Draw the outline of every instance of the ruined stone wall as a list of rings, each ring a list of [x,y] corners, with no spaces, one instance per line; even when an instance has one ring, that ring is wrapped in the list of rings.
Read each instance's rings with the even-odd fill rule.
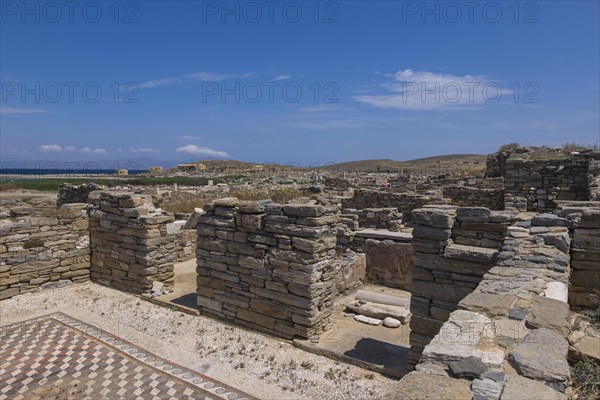
[[[396,395],[403,398],[418,398],[404,395],[414,387],[419,387],[419,398],[434,398],[441,393],[438,387],[423,383],[434,381],[458,398],[513,399],[566,399],[565,391],[570,379],[570,369],[567,361],[569,326],[569,307],[567,303],[567,287],[569,280],[569,250],[568,220],[547,213],[512,220],[500,252],[496,252],[494,266],[486,272],[475,290],[459,302],[458,309],[450,314],[446,323],[442,324],[424,349],[415,370],[401,381]],[[428,222],[433,220],[424,211],[418,211],[417,220]],[[479,250],[472,257],[484,257]],[[447,225],[440,220],[438,226]],[[419,348],[421,343],[415,342]]]
[[[366,279],[370,282],[376,283],[385,286],[410,291],[412,284],[412,262],[413,248],[411,243],[402,243],[389,240],[383,240],[367,239],[365,244],[366,262]]]
[[[459,302],[475,289],[485,274],[496,262],[510,218],[509,214],[501,211],[493,211],[483,208],[459,208],[451,206],[430,206],[414,211],[415,225],[412,233],[414,253],[413,260],[410,335],[411,349],[409,355],[408,365],[411,369],[418,361],[423,349],[437,333],[452,311],[456,310]]]
[[[599,157],[594,152],[589,154],[573,155],[567,158],[536,160],[513,158],[506,159],[505,172],[505,191],[507,198],[505,202],[509,205],[515,197],[524,197],[527,201],[527,210],[539,212],[551,211],[557,208],[556,200],[574,200],[581,201],[590,199],[590,184],[594,177],[589,173],[590,159]]]
[[[335,225],[339,219],[336,208],[330,208],[318,205],[298,204],[279,205],[271,202],[242,202],[231,198],[219,200],[205,208],[206,214],[199,217],[197,228],[197,295],[198,308],[202,314],[229,320],[282,337],[291,338],[298,336],[306,338],[326,331],[330,324],[333,301],[335,277],[338,269],[335,257],[336,236]]]
[[[101,190],[105,189],[104,187],[91,183],[79,185],[75,185],[64,183],[59,186],[57,201],[58,205],[73,203],[88,203],[88,198],[90,193],[97,190]]]
[[[355,209],[361,210],[368,208],[397,208],[402,215],[402,220],[406,223],[411,222],[413,218],[412,213],[413,210],[421,207],[426,204],[442,203],[442,197],[405,193],[397,193],[388,191],[365,189],[355,189],[353,197],[342,200],[342,208]]]
[[[90,255],[87,212],[84,204],[70,204],[57,208],[55,199],[45,197],[35,196],[30,198],[14,197],[0,197],[0,299],[12,297],[16,295],[88,280],[90,275]]]
[[[358,215],[359,228],[385,229],[392,231],[399,231],[402,226],[402,215],[399,213],[397,208],[368,208],[360,210],[343,210],[342,213],[347,214],[354,212]]]
[[[495,210],[504,210],[504,189],[486,189],[474,187],[460,186],[445,186],[443,189],[443,197],[449,199],[450,204],[467,207],[483,207]]]
[[[600,299],[600,209],[583,209],[574,219],[572,233],[572,242],[570,251],[571,257],[571,273],[569,291],[569,304],[582,307],[595,307]]]
[[[125,193],[93,192],[88,198],[93,207],[90,213],[90,231],[92,255],[91,266],[91,277],[98,283],[136,294],[150,294],[154,281],[162,282],[165,289],[171,289],[174,281],[173,267],[176,257],[174,235],[167,232],[167,224],[173,221],[173,215],[164,215],[162,211],[154,207],[149,197],[137,194]]]
[[[176,237],[174,238],[175,244],[176,262],[180,262],[185,261],[196,258],[196,242],[197,234],[195,229],[182,229],[172,234]]]

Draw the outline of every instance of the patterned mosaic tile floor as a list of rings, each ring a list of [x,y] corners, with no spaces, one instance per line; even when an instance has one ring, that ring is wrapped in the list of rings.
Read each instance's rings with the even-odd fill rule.
[[[153,399],[249,399],[253,397],[201,374],[169,362],[100,329],[60,313],[49,315],[2,327],[0,334],[0,399],[77,399]]]

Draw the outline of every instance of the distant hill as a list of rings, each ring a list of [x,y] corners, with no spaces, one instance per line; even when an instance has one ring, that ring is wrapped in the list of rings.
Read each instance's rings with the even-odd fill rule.
[[[469,168],[473,168],[477,166],[484,167],[487,156],[476,154],[453,154],[447,155],[429,157],[403,161],[397,161],[388,159],[368,160],[353,161],[330,165],[324,168],[331,170],[341,170],[351,172],[399,172],[403,170],[407,172],[414,170],[433,169],[438,169],[442,172],[449,167],[454,168],[458,167]]]
[[[267,163],[258,163],[246,162],[235,160],[216,160],[203,160],[188,162],[185,164],[202,164],[206,166],[208,171],[211,171],[225,173],[237,173],[251,170],[253,166],[262,165],[265,171],[278,171],[300,169],[301,167],[294,163],[287,164]]]

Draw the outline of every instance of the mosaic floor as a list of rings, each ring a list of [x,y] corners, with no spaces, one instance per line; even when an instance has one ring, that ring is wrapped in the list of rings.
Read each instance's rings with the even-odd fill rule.
[[[161,399],[249,399],[253,397],[201,374],[169,362],[100,329],[60,313],[49,315],[1,327],[0,338],[0,400],[9,399],[111,399]]]

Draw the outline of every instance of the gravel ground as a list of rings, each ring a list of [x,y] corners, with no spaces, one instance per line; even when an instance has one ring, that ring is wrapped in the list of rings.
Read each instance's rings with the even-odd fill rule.
[[[131,295],[91,283],[25,295],[2,301],[0,305],[0,323],[7,324],[58,311],[99,327],[169,360],[202,373],[261,398],[282,399],[377,399],[392,388],[395,381],[366,370],[341,363],[297,349],[289,342],[250,331],[201,316],[192,316],[158,306]]]

